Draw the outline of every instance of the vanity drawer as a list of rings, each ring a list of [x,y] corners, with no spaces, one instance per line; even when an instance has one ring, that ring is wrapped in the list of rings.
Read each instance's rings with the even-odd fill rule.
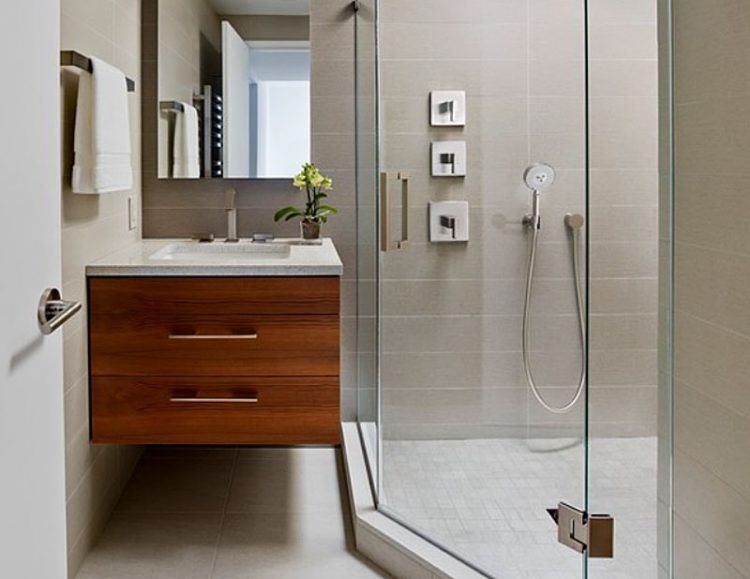
[[[89,308],[92,314],[117,314],[155,312],[166,314],[322,314],[339,315],[339,277],[220,277],[91,277],[89,281]]]
[[[183,313],[139,312],[134,311],[126,315],[94,314],[90,316],[91,376],[339,376],[339,319],[337,315],[212,315]]]
[[[97,443],[142,444],[337,444],[339,440],[339,383],[337,378],[221,378],[95,377],[92,381],[92,442]]]

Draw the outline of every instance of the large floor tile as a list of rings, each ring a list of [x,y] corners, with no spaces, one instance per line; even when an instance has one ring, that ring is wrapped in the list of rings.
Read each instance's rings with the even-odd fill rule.
[[[354,579],[386,576],[354,552],[350,518],[345,500],[347,494],[339,450],[329,448],[262,448],[252,449],[156,448],[149,450],[138,466],[101,540],[85,561],[78,579],[177,579],[296,578]]]
[[[275,514],[226,514],[212,579],[278,579],[310,577],[319,577],[329,579],[353,579],[388,576],[378,571],[355,553],[347,537],[344,520],[341,516],[322,516],[318,514],[279,513]]]
[[[117,511],[128,512],[159,513],[219,513],[223,510],[229,486],[234,459],[224,460],[188,459],[182,460],[160,459],[143,459],[136,469],[117,507]]]
[[[77,579],[205,579],[209,576],[214,558],[221,521],[221,514],[139,514],[117,513],[109,522],[100,540],[87,557]]]
[[[258,452],[242,451],[236,465],[226,512],[235,513],[321,513],[339,515],[342,511],[342,474],[338,465],[336,450],[330,449],[289,449],[285,452]]]

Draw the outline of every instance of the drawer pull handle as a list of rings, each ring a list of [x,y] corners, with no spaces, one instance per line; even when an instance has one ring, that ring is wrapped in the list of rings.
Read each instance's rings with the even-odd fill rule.
[[[258,333],[249,333],[247,334],[226,334],[222,335],[200,334],[169,334],[169,340],[253,340],[258,339]]]
[[[208,398],[186,397],[171,397],[169,402],[182,403],[240,403],[253,404],[258,402],[258,397],[230,398]]]

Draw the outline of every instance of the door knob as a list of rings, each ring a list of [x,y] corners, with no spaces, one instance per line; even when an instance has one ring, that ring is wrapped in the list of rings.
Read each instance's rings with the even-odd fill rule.
[[[38,319],[42,333],[46,335],[50,334],[72,317],[81,309],[81,302],[62,300],[59,290],[55,288],[47,288],[43,293],[40,299],[38,309]]]

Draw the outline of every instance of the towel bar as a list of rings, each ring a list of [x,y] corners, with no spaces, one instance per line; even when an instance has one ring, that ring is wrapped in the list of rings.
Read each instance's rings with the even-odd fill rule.
[[[182,102],[178,101],[159,101],[159,110],[166,112],[184,112],[184,106]]]
[[[60,66],[73,66],[85,70],[89,72],[93,72],[93,68],[91,59],[75,51],[69,50],[60,51]],[[128,92],[135,92],[135,82],[131,79],[126,77],[126,83]]]

